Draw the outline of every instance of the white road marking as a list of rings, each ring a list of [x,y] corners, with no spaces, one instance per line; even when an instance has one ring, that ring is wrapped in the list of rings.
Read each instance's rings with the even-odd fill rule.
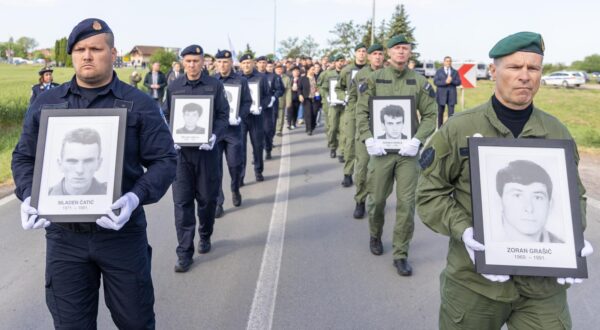
[[[289,134],[285,134],[282,138],[281,150],[280,167],[275,199],[268,234],[256,287],[247,325],[247,330],[270,330],[272,326],[280,269],[283,248],[284,244],[285,226],[287,218],[287,211],[290,180],[289,174],[290,170],[290,157]]]
[[[16,199],[16,195],[12,194],[10,195],[5,197],[1,199],[0,200],[0,206],[2,206]]]

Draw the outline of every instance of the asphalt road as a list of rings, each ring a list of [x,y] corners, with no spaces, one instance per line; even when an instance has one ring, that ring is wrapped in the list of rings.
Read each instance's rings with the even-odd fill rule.
[[[306,136],[302,128],[293,131],[283,142],[278,138],[273,160],[265,162],[265,181],[257,184],[250,168],[246,177],[247,185],[242,188],[243,206],[236,208],[232,207],[229,193],[226,189],[225,217],[217,220],[213,237],[213,250],[207,255],[195,255],[194,267],[186,274],[174,273],[176,239],[174,227],[171,191],[158,203],[147,207],[149,241],[153,247],[153,277],[156,297],[155,310],[158,329],[248,329],[249,318],[262,320],[276,329],[436,329],[439,303],[439,274],[445,264],[447,238],[431,232],[418,219],[409,257],[415,273],[409,278],[397,276],[392,264],[391,237],[395,206],[392,196],[388,201],[384,239],[385,254],[377,257],[370,254],[367,221],[352,219],[354,188],[341,188],[342,165],[329,157],[322,128],[313,136]],[[45,242],[42,231],[22,231],[19,221],[19,202],[3,200],[0,204],[0,329],[52,329],[52,319],[45,305],[44,288]],[[597,278],[600,256],[598,252],[588,258],[589,280],[568,290],[570,307],[575,329],[591,329],[600,324],[600,315],[597,311],[600,283]],[[600,250],[600,209],[589,205],[586,238]],[[102,301],[98,317],[98,329],[115,329],[108,311]],[[278,182],[280,170],[284,181]]]

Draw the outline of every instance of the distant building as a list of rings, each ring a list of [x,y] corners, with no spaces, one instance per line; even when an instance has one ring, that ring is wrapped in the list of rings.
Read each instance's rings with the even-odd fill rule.
[[[139,46],[134,46],[132,50],[130,51],[128,55],[131,65],[138,66],[144,66],[148,64],[152,55],[159,50],[164,49],[172,52],[179,55],[180,48],[170,47],[152,46],[148,46],[138,45]]]

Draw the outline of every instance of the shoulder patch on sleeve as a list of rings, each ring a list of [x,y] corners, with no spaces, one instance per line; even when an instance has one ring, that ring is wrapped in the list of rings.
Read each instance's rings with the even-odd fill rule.
[[[435,157],[435,150],[433,147],[429,147],[423,151],[419,160],[419,164],[422,169],[426,169],[427,168],[432,164]]]
[[[428,94],[431,97],[435,97],[435,92],[432,86],[432,85],[427,82],[426,82],[423,88]]]
[[[365,92],[367,90],[368,86],[366,81],[364,82],[363,82],[359,85],[358,89],[361,94]]]

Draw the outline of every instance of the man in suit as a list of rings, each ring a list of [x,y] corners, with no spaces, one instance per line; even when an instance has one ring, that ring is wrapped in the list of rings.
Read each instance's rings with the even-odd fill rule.
[[[460,86],[461,82],[457,71],[451,67],[452,61],[451,56],[446,56],[444,59],[444,63],[443,67],[437,70],[434,79],[434,83],[437,87],[436,100],[438,104],[438,128],[442,125],[445,106],[448,105],[448,117],[451,117],[454,113],[454,107],[457,102],[456,86]]]
[[[165,89],[167,85],[167,81],[165,76],[160,70],[160,62],[153,62],[151,71],[146,74],[144,81],[144,85],[148,90],[149,95],[156,101],[160,104],[163,98]]]
[[[377,139],[407,139],[407,136],[402,133],[404,126],[405,117],[404,110],[401,106],[395,105],[388,105],[381,110],[380,115],[380,120],[384,127],[385,133],[377,137]]]

